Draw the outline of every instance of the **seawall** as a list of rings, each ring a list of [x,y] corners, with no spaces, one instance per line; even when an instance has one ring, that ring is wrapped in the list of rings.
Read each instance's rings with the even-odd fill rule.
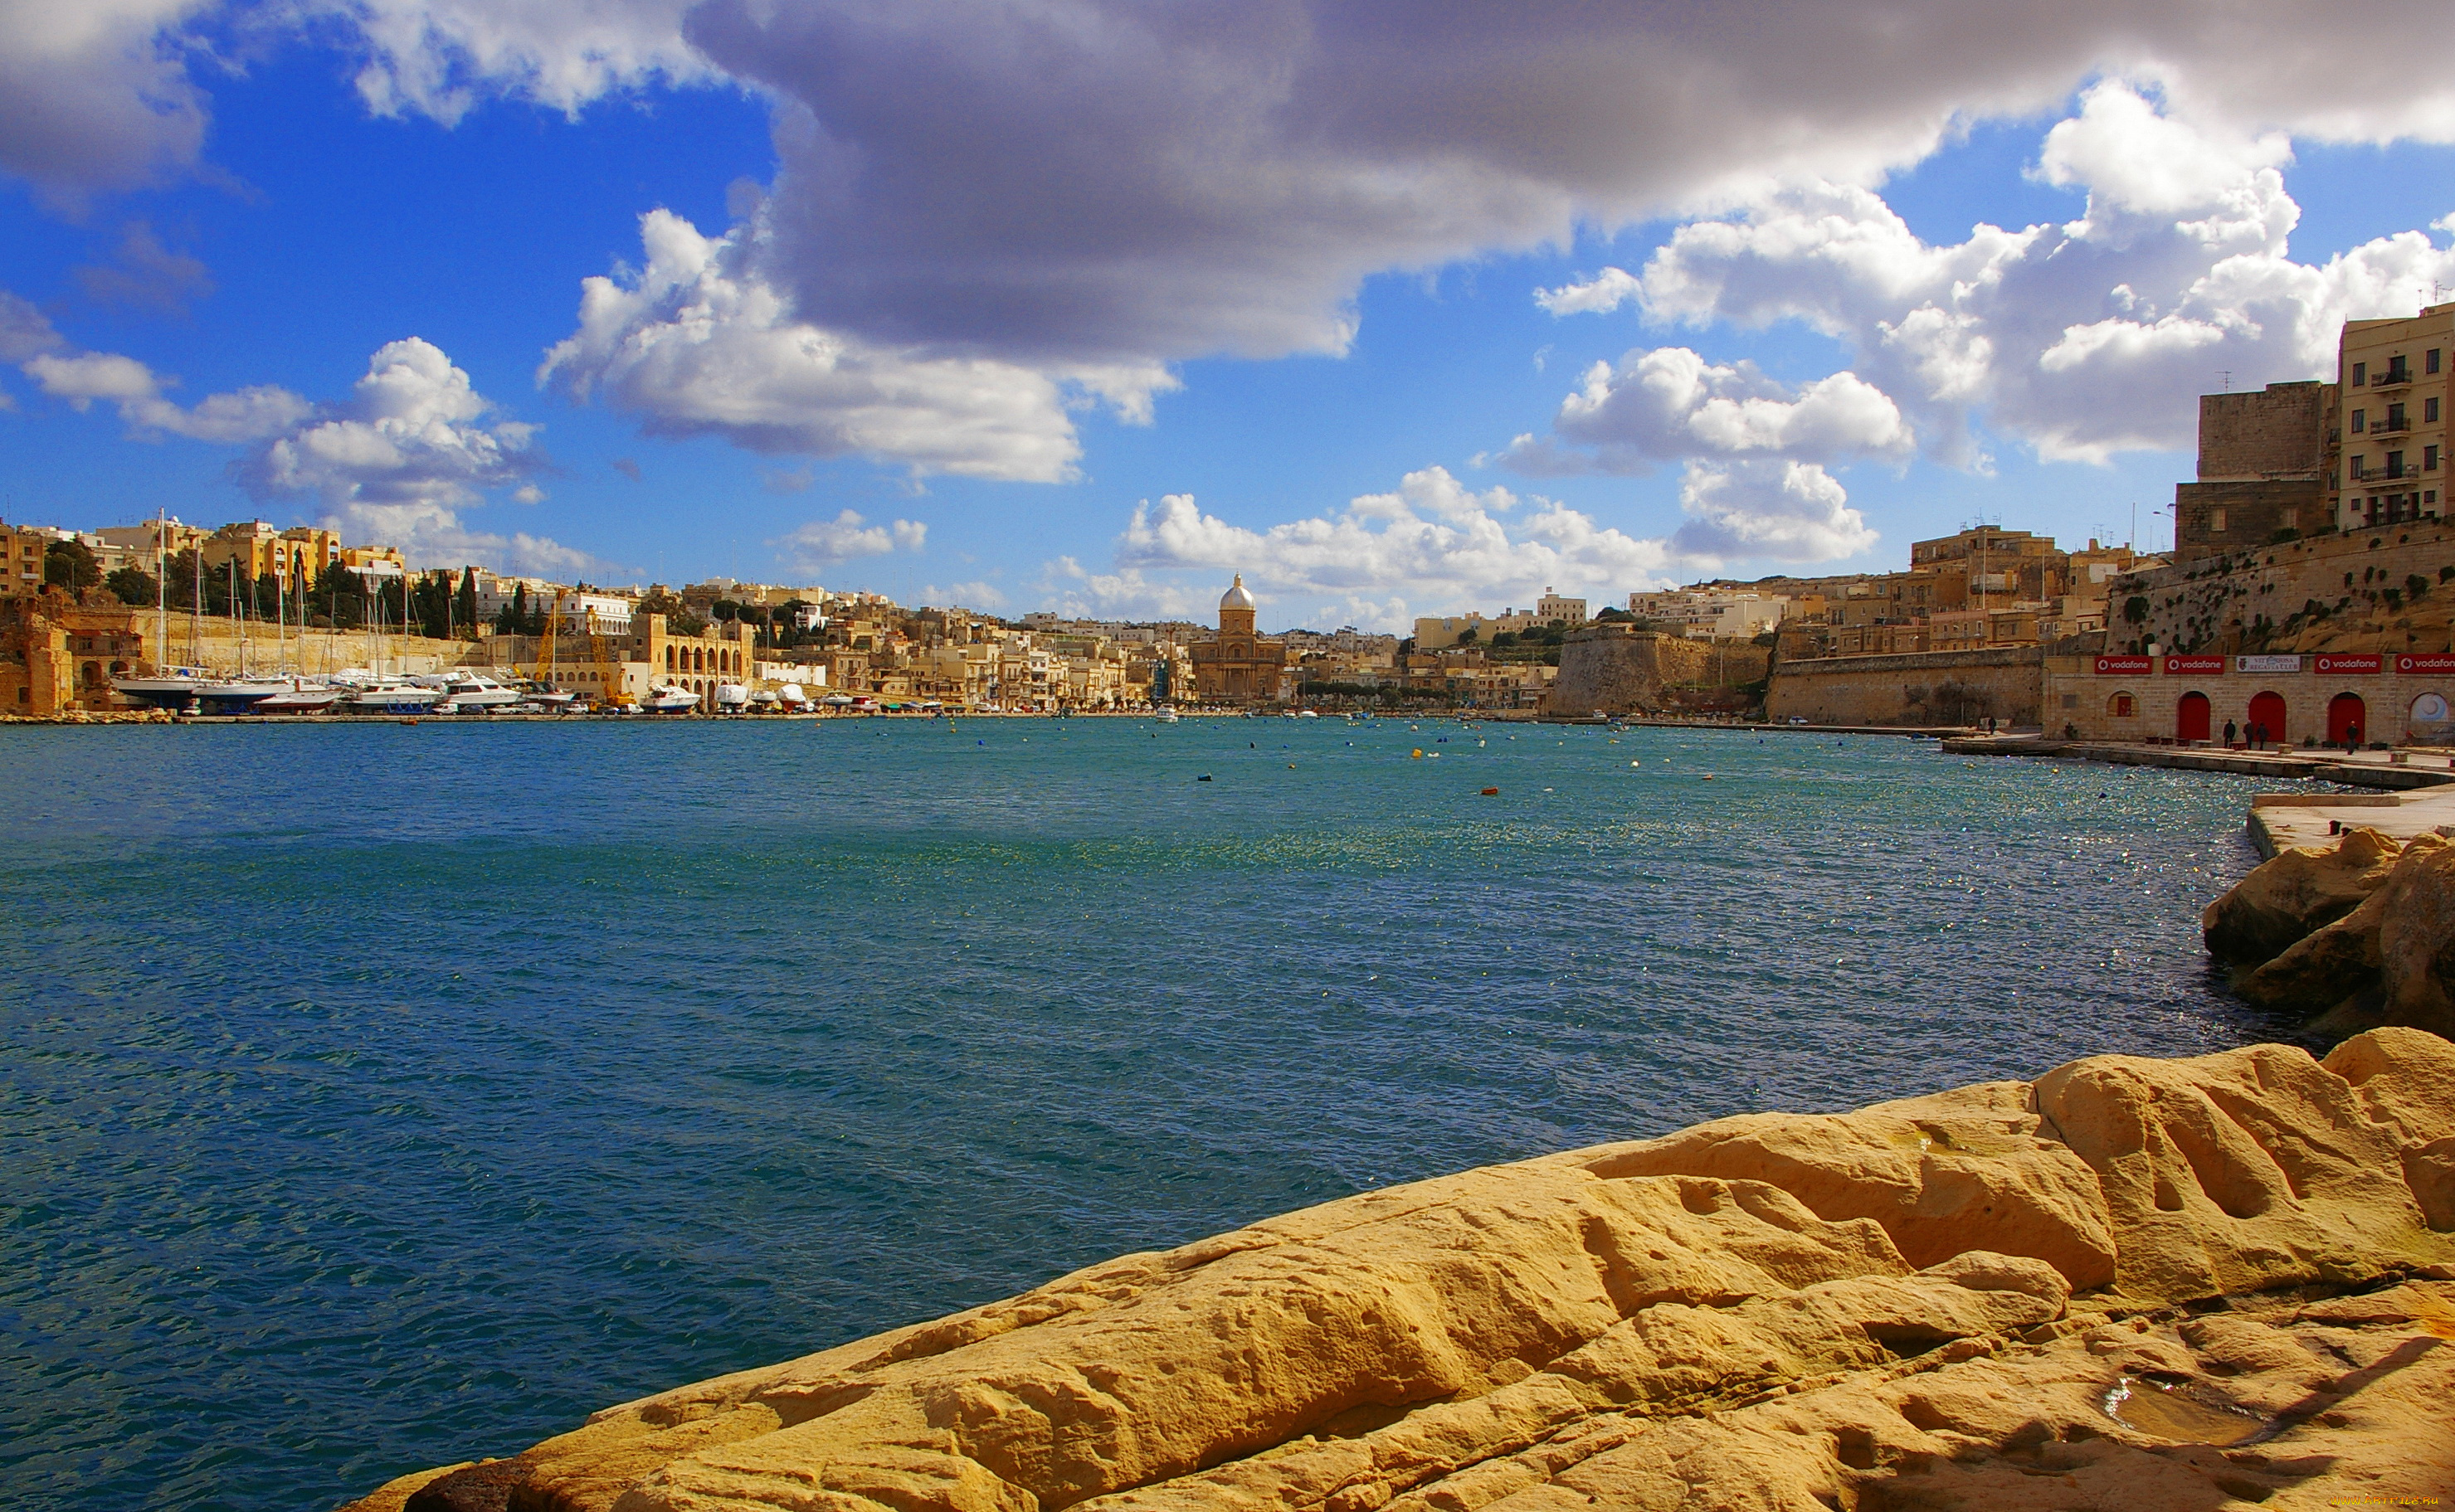
[[[1769,648],[1753,645],[1706,642],[1652,631],[1635,631],[1619,622],[1584,626],[1569,634],[1562,646],[1559,672],[1548,694],[1548,708],[1554,713],[1580,716],[1598,712],[1615,715],[1666,712],[1736,711],[1755,701],[1738,689],[1764,678],[1771,655]]]
[[[1993,718],[2006,726],[2038,724],[2042,686],[2042,652],[2036,645],[1959,651],[1785,660],[1774,666],[1765,702],[1767,716],[1777,723],[1795,718],[1819,724],[1972,726]]]
[[[1165,1252],[1128,1255],[984,1307],[619,1405],[511,1458],[405,1477],[351,1508],[689,1512],[1028,1512],[1058,1507],[1548,1512],[1594,1505],[1642,1509],[2319,1506],[2339,1496],[2442,1495],[2455,1481],[2455,1044],[2393,1027],[2353,1038],[2321,1059],[2278,1044],[2176,1061],[2092,1057],[2026,1082],[1983,1083],[1833,1116],[1764,1114],[1362,1194]]]

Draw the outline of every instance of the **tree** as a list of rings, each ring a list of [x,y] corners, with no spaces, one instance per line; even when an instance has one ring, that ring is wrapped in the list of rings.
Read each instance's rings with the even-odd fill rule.
[[[1473,644],[1478,637],[1478,628],[1473,625],[1469,625],[1459,633],[1454,644],[1462,648]]]
[[[516,583],[514,598],[499,610],[494,626],[498,634],[511,635],[526,634],[527,608],[525,582]]]
[[[137,567],[124,566],[110,573],[103,580],[103,585],[126,605],[153,607],[157,602],[158,586],[155,577]]]
[[[1635,618],[1630,613],[1615,606],[1607,606],[1593,616],[1595,623],[1616,622],[1630,620]]]
[[[48,584],[81,591],[101,584],[104,575],[98,559],[92,551],[81,541],[71,538],[52,541],[46,550],[44,560],[44,581]]]
[[[457,595],[454,616],[455,626],[464,635],[475,635],[477,621],[477,592],[474,575],[474,566],[465,566]]]
[[[2134,595],[2126,599],[2123,612],[2125,621],[2135,625],[2143,623],[2150,614],[2151,606],[2149,599],[2141,595]]]
[[[665,615],[669,633],[680,635],[697,636],[707,629],[707,621],[696,614],[681,600],[669,591],[655,591],[643,596],[635,607],[635,615],[660,614]]]

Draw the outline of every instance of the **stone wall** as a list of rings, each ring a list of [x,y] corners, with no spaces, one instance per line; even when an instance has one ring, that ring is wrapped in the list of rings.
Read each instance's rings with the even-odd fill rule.
[[[1813,723],[1917,726],[1979,724],[1992,717],[2009,726],[2030,726],[2039,722],[2042,654],[2038,646],[2016,646],[1957,652],[1787,660],[1775,667],[1766,700],[1766,715],[1776,721],[1797,718]]]
[[[2236,724],[2238,744],[2254,722],[2267,726],[2269,739],[2294,745],[2338,739],[2352,726],[2365,742],[2443,744],[2455,737],[2455,655],[2380,653],[2373,655],[2278,655],[2245,657],[2214,655],[2181,656],[2069,655],[2045,658],[2045,725],[2049,733],[2093,739],[2213,739],[2221,743],[2226,722]]]
[[[2109,651],[2141,653],[2152,642],[2164,652],[2448,651],[2455,610],[2455,531],[2432,521],[2310,537],[2118,578],[2109,586]]]
[[[1549,693],[1548,707],[1552,713],[1569,715],[1650,713],[1752,706],[1755,700],[1737,690],[1765,676],[1772,651],[1750,643],[1714,643],[1630,628],[1619,622],[1584,626],[1570,633],[1563,644],[1559,673]]]

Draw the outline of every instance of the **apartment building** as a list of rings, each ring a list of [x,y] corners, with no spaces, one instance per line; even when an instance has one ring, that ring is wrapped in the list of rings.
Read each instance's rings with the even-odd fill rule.
[[[2341,473],[2334,491],[2334,524],[2350,529],[2443,516],[2448,404],[2455,396],[2449,379],[2455,376],[2455,302],[2427,307],[2412,318],[2347,321],[2340,336]]]

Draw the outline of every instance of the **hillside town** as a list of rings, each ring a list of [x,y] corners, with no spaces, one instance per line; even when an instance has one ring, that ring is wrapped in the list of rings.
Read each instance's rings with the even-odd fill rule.
[[[2440,500],[2455,303],[2409,318],[2347,322],[2340,335],[2339,377],[2201,395],[2197,477],[2177,489],[2169,554],[2091,539],[2082,547],[1988,522],[1913,545],[1898,571],[1642,588],[1599,608],[1548,588],[1531,605],[1417,617],[1408,637],[1344,628],[1261,633],[1255,597],[1238,576],[1221,597],[1218,623],[1098,621],[1033,612],[1014,620],[953,606],[904,606],[875,593],[730,579],[619,586],[411,565],[398,548],[252,519],[207,529],[169,517],[90,530],[0,522],[0,716],[45,717],[151,705],[205,713],[631,712],[737,714],[811,709],[1041,714],[1173,708],[1445,708],[1520,716],[1707,713],[1859,725],[2007,725],[2142,740],[2208,740],[2220,725],[2309,742],[2376,732],[2375,701],[2410,732],[2443,731],[2455,649],[2455,566]],[[2222,676],[2275,683],[2232,699]]]

